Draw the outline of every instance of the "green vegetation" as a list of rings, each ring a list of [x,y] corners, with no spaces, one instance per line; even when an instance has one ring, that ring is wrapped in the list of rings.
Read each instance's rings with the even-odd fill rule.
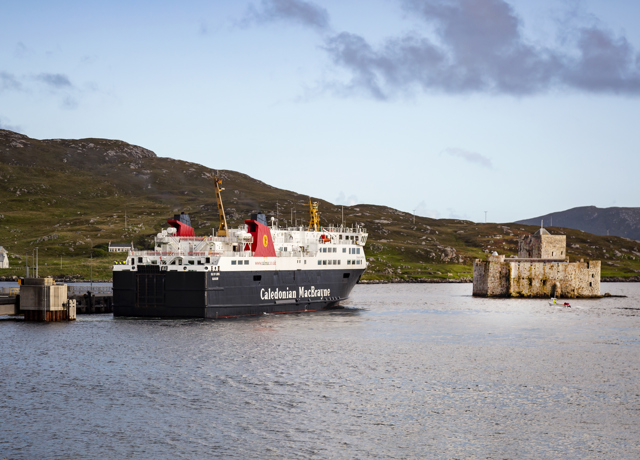
[[[165,227],[167,219],[182,211],[189,213],[197,235],[208,235],[219,225],[212,178],[213,170],[200,165],[156,156],[149,151],[118,141],[92,139],[55,141],[38,141],[0,129],[0,244],[9,252],[11,268],[0,270],[0,276],[25,276],[25,261],[32,267],[32,256],[38,247],[39,275],[89,277],[93,250],[93,279],[110,280],[113,262],[124,258],[123,254],[108,253],[108,243],[132,243],[139,248],[152,248],[154,235]],[[382,206],[358,205],[344,208],[345,225],[360,225],[367,228],[369,235],[366,251],[370,264],[363,280],[385,280],[458,279],[472,277],[472,261],[493,251],[509,255],[517,254],[517,239],[522,234],[536,232],[536,227],[517,224],[480,224],[467,221],[423,218]],[[308,197],[288,191],[277,189],[235,171],[220,171],[224,189],[223,196],[229,226],[240,226],[250,214],[260,211],[278,218],[281,226],[308,223]],[[567,249],[571,260],[590,259],[602,260],[603,276],[631,277],[640,275],[640,242],[616,237],[603,237],[563,228],[550,228],[553,234],[567,234]],[[320,201],[320,218],[323,225],[340,224],[342,207]],[[292,209],[297,217],[291,222]]]

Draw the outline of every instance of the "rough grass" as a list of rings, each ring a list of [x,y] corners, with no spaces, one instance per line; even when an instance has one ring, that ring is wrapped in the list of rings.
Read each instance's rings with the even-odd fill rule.
[[[94,279],[110,280],[113,261],[122,259],[123,255],[104,252],[108,243],[134,242],[136,248],[151,247],[155,234],[165,227],[167,219],[182,211],[189,212],[197,235],[207,235],[219,225],[211,169],[199,165],[171,159],[151,157],[136,158],[124,153],[113,156],[129,144],[100,140],[65,141],[61,144],[28,139],[22,148],[12,147],[6,131],[0,130],[0,244],[11,253],[11,269],[0,270],[0,276],[24,276],[25,257],[31,258],[35,248],[39,248],[40,275],[77,275],[88,279],[90,270],[89,250],[94,247]],[[473,259],[484,258],[493,251],[509,255],[516,255],[519,235],[536,232],[536,227],[517,224],[481,224],[460,220],[423,218],[382,206],[358,205],[343,208],[346,224],[367,227],[369,234],[366,252],[370,264],[363,280],[405,280],[471,278]],[[277,189],[235,171],[220,171],[225,189],[223,197],[229,225],[234,227],[242,224],[251,213],[262,211],[270,217],[278,214],[280,226],[291,225],[291,210],[295,210],[298,224],[307,225],[308,197],[288,191]],[[571,260],[602,260],[602,276],[630,277],[640,275],[640,242],[616,237],[598,236],[563,228],[550,228],[550,233],[567,235],[567,251]],[[313,199],[320,202],[320,219],[323,226],[341,222],[342,207],[321,200]]]

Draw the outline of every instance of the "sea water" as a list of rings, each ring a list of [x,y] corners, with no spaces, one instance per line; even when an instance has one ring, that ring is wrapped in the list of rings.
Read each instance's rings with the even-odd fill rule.
[[[355,459],[474,458],[640,458],[640,284],[603,284],[602,290],[629,297],[571,301],[571,308],[549,305],[547,300],[489,299],[471,297],[471,284],[357,285],[345,310],[225,320],[158,320],[114,318],[110,315],[79,315],[76,323],[27,323],[2,317],[0,324],[0,459],[87,458]]]

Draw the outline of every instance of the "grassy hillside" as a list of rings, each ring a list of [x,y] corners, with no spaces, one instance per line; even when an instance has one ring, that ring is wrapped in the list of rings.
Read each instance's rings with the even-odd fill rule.
[[[148,150],[119,141],[96,139],[68,140],[36,140],[5,130],[0,130],[0,243],[9,253],[12,268],[0,270],[0,276],[24,275],[26,261],[32,266],[32,256],[38,247],[40,275],[89,277],[92,248],[94,279],[110,280],[112,263],[122,257],[106,251],[107,243],[133,243],[137,248],[151,247],[154,235],[164,227],[167,219],[182,211],[190,213],[197,235],[207,235],[219,225],[212,180],[213,170],[200,165],[157,156]],[[416,217],[390,208],[373,205],[344,206],[345,224],[366,226],[370,234],[366,252],[371,264],[363,279],[380,280],[456,279],[471,277],[473,260],[495,250],[510,255],[517,254],[517,239],[520,234],[534,232],[536,227],[517,224],[479,224],[466,221]],[[225,189],[223,197],[230,227],[241,225],[250,213],[259,211],[278,218],[281,225],[290,225],[292,210],[298,224],[307,224],[309,197],[268,185],[235,171],[220,171]],[[616,237],[603,237],[563,228],[550,228],[551,233],[566,234],[570,259],[603,259],[603,276],[630,277],[640,275],[640,242]],[[340,224],[342,207],[312,198],[320,202],[321,224]]]

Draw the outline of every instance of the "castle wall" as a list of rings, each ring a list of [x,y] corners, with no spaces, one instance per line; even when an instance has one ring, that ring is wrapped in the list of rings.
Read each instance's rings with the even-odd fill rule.
[[[474,265],[474,278],[473,295],[492,297],[527,297],[542,298],[554,296],[564,298],[589,297],[600,297],[600,275],[601,265],[600,261],[577,262],[573,263],[546,261],[487,261],[475,260]]]
[[[567,256],[566,251],[566,235],[541,235],[541,258],[546,259],[552,259],[565,260]]]
[[[544,234],[540,235],[536,234],[534,235],[528,235],[524,236],[519,239],[518,254],[518,258],[535,258],[546,259],[565,260],[567,256],[566,249],[566,235],[548,235]]]
[[[473,271],[473,295],[485,297],[501,297],[506,296],[509,291],[510,269],[510,265],[504,262],[504,255],[501,261],[483,261],[479,259],[475,260]]]

